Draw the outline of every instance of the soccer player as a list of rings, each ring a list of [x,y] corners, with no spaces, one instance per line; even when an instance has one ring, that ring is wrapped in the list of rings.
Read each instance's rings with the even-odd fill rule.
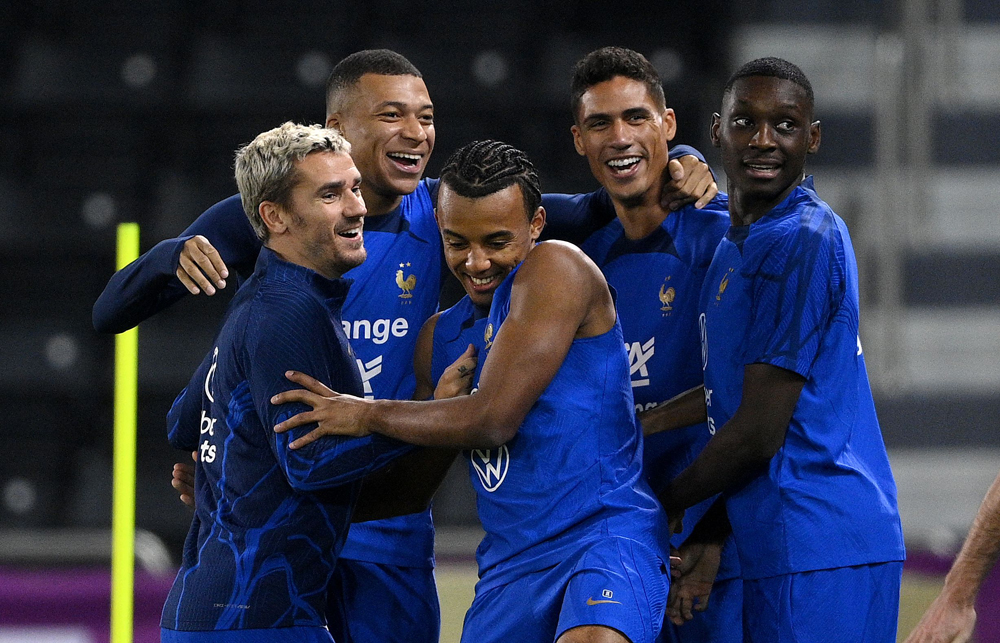
[[[678,475],[659,496],[669,514],[722,492],[739,553],[744,587],[744,628],[747,641],[895,641],[904,548],[893,480],[875,412],[859,336],[858,281],[855,256],[845,223],[816,194],[812,179],[804,177],[805,156],[818,150],[821,134],[810,83],[798,67],[778,58],[764,58],[745,64],[729,79],[712,126],[712,142],[720,148],[728,180],[731,226],[717,250],[707,273],[700,303],[705,396],[709,425],[717,431],[693,464]]]
[[[302,389],[276,395],[275,402],[303,401],[317,410],[276,426],[278,432],[298,428],[308,418],[321,420],[318,428],[294,444],[303,445],[325,432],[355,435],[380,434],[415,444],[466,448],[485,536],[477,554],[481,577],[462,632],[464,641],[653,641],[662,624],[667,590],[667,522],[641,473],[641,436],[635,421],[628,366],[613,295],[597,266],[573,245],[553,241],[535,245],[545,220],[537,177],[523,153],[496,141],[481,141],[458,150],[443,171],[437,212],[448,264],[476,304],[493,298],[484,333],[477,394],[432,402],[372,401],[344,394],[322,398]]]
[[[336,131],[288,123],[261,134],[236,154],[236,174],[246,215],[264,245],[253,273],[234,298],[213,346],[184,392],[176,400],[167,419],[172,445],[197,452],[196,511],[184,549],[183,561],[163,610],[162,641],[332,641],[325,619],[325,594],[346,534],[362,477],[411,449],[386,438],[330,439],[310,445],[308,451],[287,449],[290,435],[276,435],[270,427],[302,409],[293,405],[274,406],[269,399],[289,385],[283,374],[290,369],[308,369],[323,381],[361,395],[364,388],[340,320],[341,309],[351,283],[341,276],[366,260],[362,227],[366,208],[360,192],[361,177],[349,154],[350,146]]]
[[[421,178],[435,141],[432,103],[419,71],[399,54],[385,50],[368,50],[349,55],[334,68],[328,83],[326,124],[341,131],[352,144],[354,161],[365,179],[361,188],[368,207],[365,233],[369,260],[346,275],[356,281],[344,305],[344,325],[357,356],[367,397],[408,400],[414,392],[412,361],[418,328],[436,311],[443,268],[439,237],[432,213],[439,182]],[[354,526],[342,553],[331,592],[330,627],[337,641],[438,641],[440,613],[433,576],[433,528],[428,510],[418,515]],[[114,275],[94,307],[94,327],[107,333],[125,330],[190,293],[211,295],[226,285],[230,268],[242,279],[251,274],[260,246],[235,196],[222,201],[201,215],[179,238],[163,241],[134,263]],[[706,166],[687,150],[675,151],[685,157],[671,162],[671,172],[682,177],[674,191],[664,189],[664,200],[679,205],[694,188],[705,202],[716,192]],[[614,213],[593,220],[588,212],[581,216],[552,217],[552,227],[559,235],[577,240],[607,222]],[[379,614],[368,608],[371,604],[383,606]]]
[[[580,245],[619,293],[618,308],[625,343],[628,348],[635,408],[644,426],[654,427],[657,405],[702,384],[698,300],[707,267],[729,223],[725,195],[713,199],[703,210],[689,205],[672,212],[660,204],[660,181],[668,162],[668,143],[673,139],[676,125],[674,112],[667,106],[660,79],[651,64],[638,51],[606,46],[587,55],[577,63],[571,87],[574,145],[604,189],[551,206],[552,212],[566,206],[614,219]],[[735,547],[727,547],[719,569],[722,545],[683,545],[708,502],[686,514],[683,532],[672,536],[685,564],[701,563],[672,585],[672,597],[697,575],[707,576],[707,587],[701,586],[699,612],[691,613],[689,600],[685,613],[694,620],[667,624],[660,638],[666,641],[742,641],[742,595]],[[710,437],[700,396],[701,411],[683,429],[646,436],[644,448],[644,470],[653,490],[658,490],[691,462]]]
[[[975,601],[981,585],[995,564],[1000,553],[1000,475],[987,492],[961,550],[946,577],[944,587],[907,639],[905,643],[964,643],[972,639],[976,621]]]

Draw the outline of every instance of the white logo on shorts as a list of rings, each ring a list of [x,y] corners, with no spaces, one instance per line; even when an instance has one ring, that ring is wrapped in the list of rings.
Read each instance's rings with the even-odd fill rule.
[[[501,445],[498,449],[474,449],[471,454],[470,460],[479,477],[480,482],[486,491],[492,493],[502,484],[508,471],[510,459],[509,451],[506,445]]]

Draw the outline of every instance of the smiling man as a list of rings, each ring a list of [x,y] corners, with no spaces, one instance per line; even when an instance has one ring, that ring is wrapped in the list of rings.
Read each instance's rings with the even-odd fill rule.
[[[185,545],[182,564],[165,605],[161,623],[163,641],[226,643],[240,641],[333,642],[326,625],[326,593],[346,535],[362,477],[411,449],[399,443],[381,438],[356,440],[335,439],[314,444],[308,452],[288,450],[289,436],[275,436],[270,427],[302,408],[272,406],[269,398],[290,386],[283,374],[290,369],[307,369],[324,382],[363,395],[362,382],[339,317],[350,283],[341,276],[366,260],[362,227],[366,208],[360,192],[361,177],[349,154],[350,146],[336,131],[288,123],[259,135],[236,155],[236,174],[246,215],[263,245],[255,271],[235,296],[211,350],[167,416],[172,445],[199,452],[195,481],[196,511]]]
[[[328,81],[326,124],[340,131],[352,146],[352,155],[364,179],[361,189],[368,208],[364,231],[369,260],[345,275],[355,280],[344,305],[343,324],[355,352],[366,396],[379,399],[409,399],[414,391],[413,355],[419,327],[436,311],[444,269],[434,210],[439,181],[422,177],[436,140],[433,106],[420,71],[400,54],[381,49],[361,51],[346,57],[335,66]],[[339,643],[436,643],[439,637],[439,610],[433,574],[433,527],[429,512],[353,526],[331,586],[330,627]],[[246,278],[253,270],[261,243],[246,220],[237,195],[210,207],[178,238],[165,240],[113,276],[94,307],[94,327],[102,331],[124,331],[190,293],[213,295],[233,277]],[[607,222],[615,213],[597,211],[579,216],[549,218],[561,236],[577,240]],[[695,157],[687,154],[682,188],[715,191],[710,172]],[[545,204],[572,199],[561,195],[545,195]],[[679,171],[682,165],[674,159],[671,171]]]
[[[522,152],[497,141],[479,141],[458,150],[443,171],[438,216],[448,265],[463,282],[472,303],[491,306],[483,334],[477,394],[428,402],[368,401],[355,396],[331,394],[327,399],[301,389],[277,395],[275,404],[299,400],[317,409],[278,425],[276,431],[296,430],[310,420],[320,420],[318,428],[292,446],[306,446],[323,433],[361,435],[373,432],[415,444],[469,448],[470,474],[486,535],[477,552],[481,578],[463,627],[463,641],[546,643],[652,643],[662,625],[667,588],[667,521],[641,474],[641,436],[635,422],[628,367],[613,294],[597,267],[578,248],[562,242],[535,243],[546,220],[536,173]]]
[[[668,512],[682,509],[722,491],[739,553],[744,581],[744,629],[746,641],[859,641],[888,643],[895,640],[904,549],[894,483],[877,420],[859,336],[858,279],[855,256],[845,223],[816,194],[812,179],[804,176],[805,157],[819,149],[820,133],[811,85],[799,68],[781,59],[765,58],[747,63],[732,76],[724,91],[721,110],[713,118],[712,141],[720,148],[728,181],[732,224],[714,255],[701,296],[702,356],[708,417],[718,431],[692,465],[675,478],[659,496]]]

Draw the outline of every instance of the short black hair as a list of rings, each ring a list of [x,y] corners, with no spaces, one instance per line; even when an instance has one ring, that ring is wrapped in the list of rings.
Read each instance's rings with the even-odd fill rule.
[[[575,120],[577,119],[583,94],[592,86],[620,76],[644,83],[657,106],[661,110],[666,108],[665,96],[660,78],[654,67],[642,54],[630,49],[609,46],[593,51],[576,63],[571,86],[571,106]]]
[[[363,75],[368,74],[395,76],[407,75],[422,78],[421,72],[407,59],[399,53],[386,49],[372,49],[356,52],[344,58],[333,68],[328,79],[326,92],[328,113],[337,111],[344,90],[354,86]]]
[[[481,198],[495,193],[515,184],[519,185],[529,221],[531,220],[541,203],[541,190],[537,172],[524,152],[508,144],[494,140],[483,140],[470,143],[456,150],[449,158],[440,174],[440,181],[461,196],[472,199]]]
[[[723,94],[729,93],[736,82],[740,79],[755,76],[773,77],[790,81],[800,86],[806,93],[810,106],[814,107],[814,94],[810,81],[798,66],[786,60],[775,57],[766,57],[753,60],[744,64],[731,76],[726,85]]]

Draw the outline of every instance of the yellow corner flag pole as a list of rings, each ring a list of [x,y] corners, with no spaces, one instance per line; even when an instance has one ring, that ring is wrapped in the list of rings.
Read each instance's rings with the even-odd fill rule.
[[[112,536],[111,631],[111,643],[133,643],[134,564],[136,460],[138,352],[138,333],[136,327],[115,336],[113,493]],[[117,269],[121,269],[139,256],[139,226],[135,223],[123,223],[118,225],[117,244]]]

